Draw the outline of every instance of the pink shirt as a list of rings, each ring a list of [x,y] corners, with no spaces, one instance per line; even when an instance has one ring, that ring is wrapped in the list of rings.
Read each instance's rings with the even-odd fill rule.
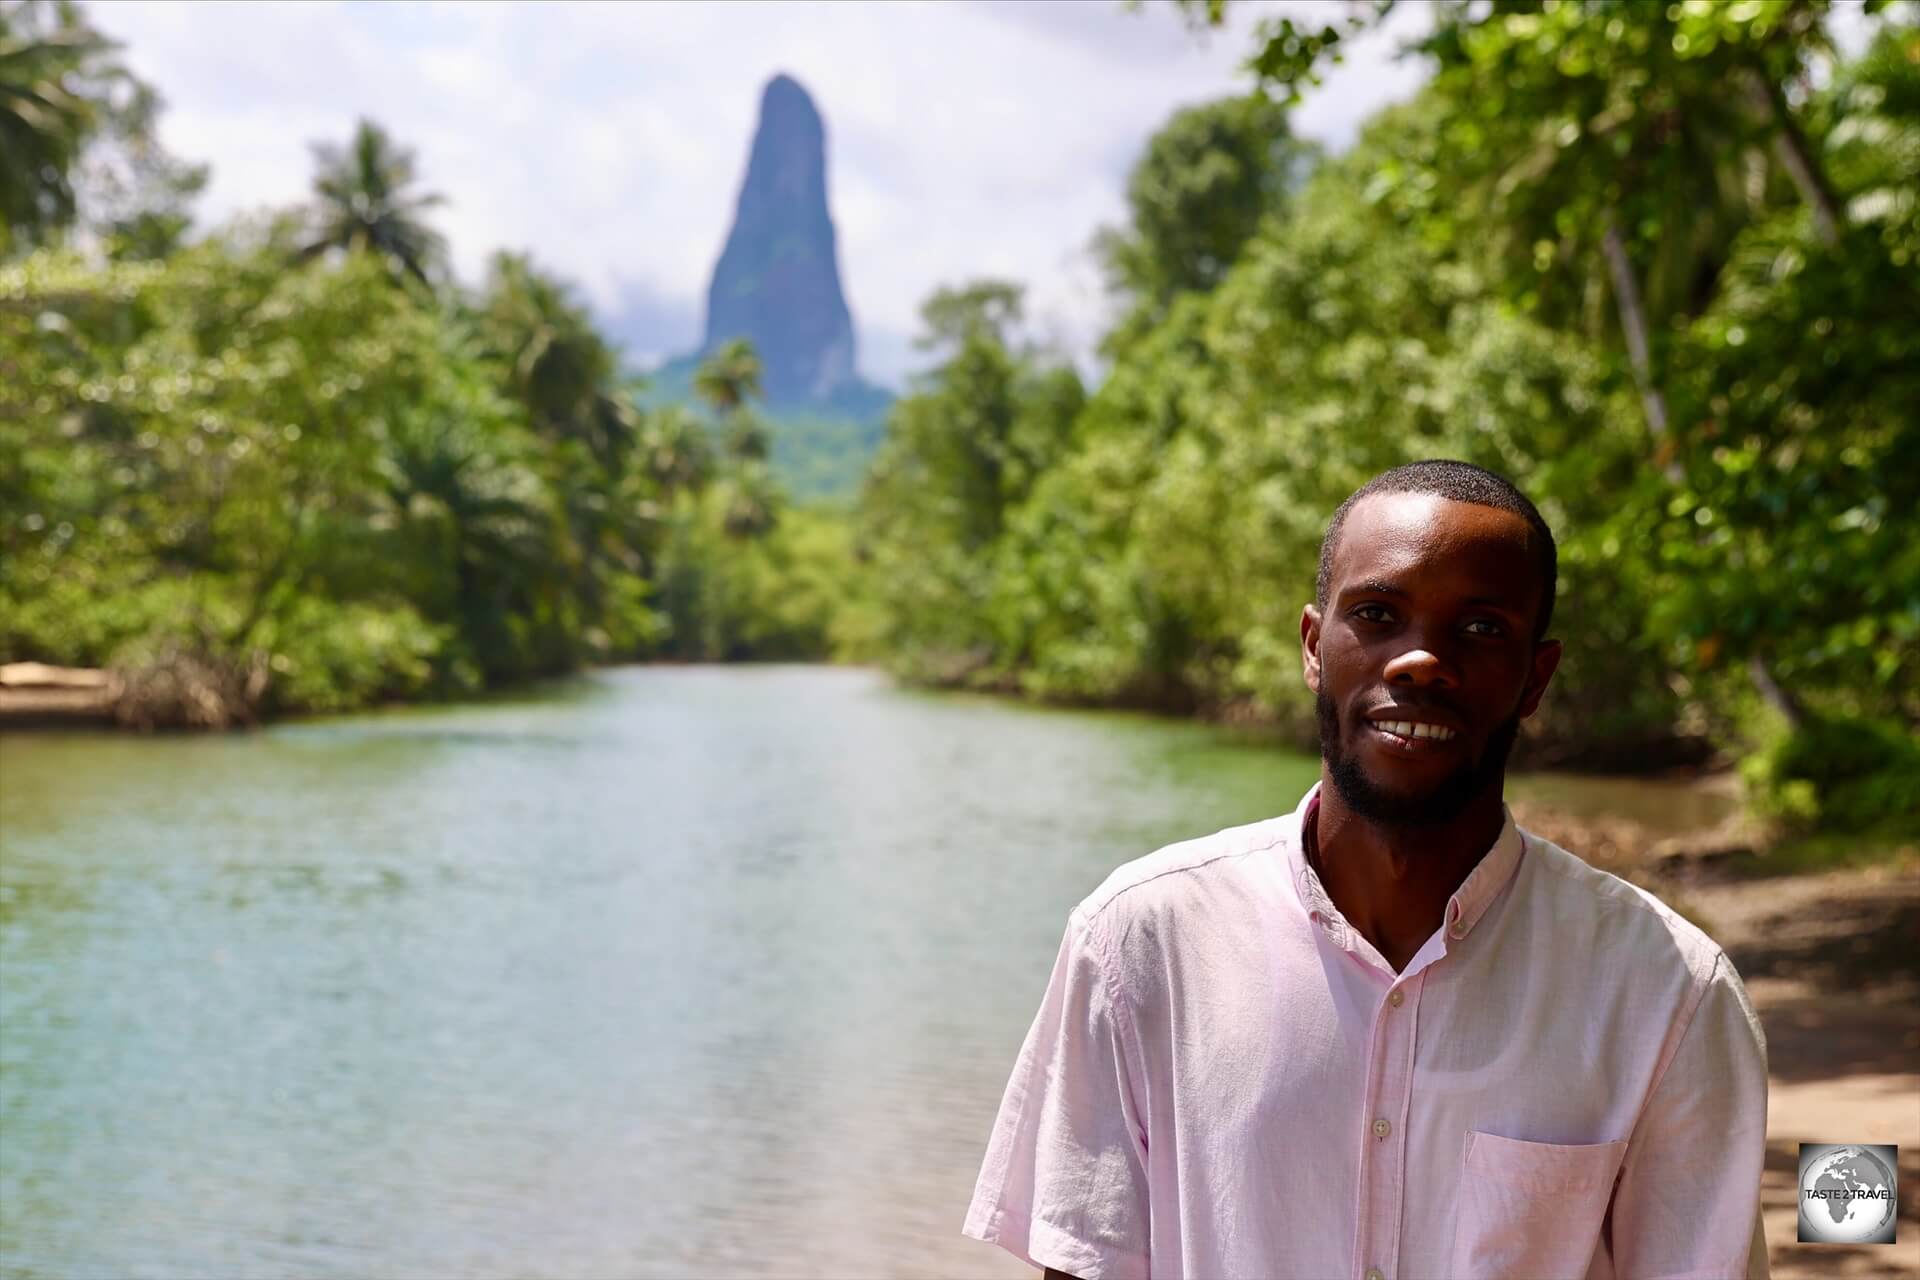
[[[1122,867],[1073,910],[1041,1009],[1020,1050],[963,1229],[1032,1263],[1085,1277],[1529,1278],[1766,1276],[1758,1203],[1765,1139],[1767,1074],[1763,1036],[1742,983],[1718,945],[1651,895],[1516,827],[1512,819],[1448,904],[1445,921],[1399,974],[1341,916],[1304,859],[1299,832],[1317,786],[1293,814],[1172,846]]]

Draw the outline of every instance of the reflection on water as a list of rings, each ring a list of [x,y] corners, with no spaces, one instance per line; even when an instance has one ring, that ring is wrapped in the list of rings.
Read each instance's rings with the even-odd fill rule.
[[[1024,1269],[956,1235],[987,1127],[1071,904],[1115,863],[1168,839],[1288,806],[1312,777],[1308,762],[1220,745],[1206,730],[1142,719],[1038,713],[988,701],[903,695],[867,673],[808,669],[641,669],[600,674],[532,700],[289,725],[246,736],[148,740],[98,735],[20,735],[0,741],[0,1002],[0,1272],[15,1276],[1022,1274]]]
[[[1025,1275],[1025,1267],[956,1235],[988,1128],[1071,907],[1116,864],[1165,842],[1289,809],[1317,773],[1314,761],[1235,743],[1201,726],[900,692],[868,672],[810,668],[609,671],[512,701],[281,726],[248,735],[162,739],[50,733],[0,737],[0,1275],[15,1277]]]

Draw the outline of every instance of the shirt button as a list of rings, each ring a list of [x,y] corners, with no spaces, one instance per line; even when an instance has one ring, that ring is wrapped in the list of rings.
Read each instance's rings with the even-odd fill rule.
[[[1389,993],[1388,1000],[1390,1005],[1397,1008],[1403,1004],[1404,1000],[1404,992],[1400,989],[1396,988]]]
[[[1388,1120],[1381,1118],[1373,1121],[1372,1131],[1376,1137],[1385,1138],[1391,1131],[1391,1126]]]
[[[1463,939],[1468,934],[1468,927],[1463,920],[1456,919],[1450,927],[1449,932],[1454,939]]]
[[[1365,1274],[1365,1280],[1386,1280],[1380,1269],[1376,1268],[1369,1268]]]

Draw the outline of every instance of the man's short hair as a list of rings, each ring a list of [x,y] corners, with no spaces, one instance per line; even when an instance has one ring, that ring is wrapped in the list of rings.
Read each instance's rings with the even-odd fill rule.
[[[1405,464],[1379,474],[1349,496],[1334,513],[1321,543],[1316,590],[1316,606],[1325,611],[1332,581],[1334,553],[1349,512],[1361,499],[1380,494],[1433,494],[1450,500],[1505,510],[1521,516],[1529,523],[1538,552],[1543,583],[1542,605],[1535,635],[1536,641],[1544,638],[1553,613],[1557,581],[1557,548],[1551,530],[1533,503],[1510,480],[1486,469],[1461,461],[1434,459]]]

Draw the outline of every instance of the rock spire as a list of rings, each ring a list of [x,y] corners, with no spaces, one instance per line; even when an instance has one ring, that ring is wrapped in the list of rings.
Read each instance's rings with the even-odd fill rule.
[[[854,333],[840,278],[835,231],[828,207],[824,123],[809,94],[797,81],[781,73],[766,85],[735,217],[709,286],[703,353],[735,337],[750,338],[761,357],[766,398],[775,406],[826,402],[856,382]]]

